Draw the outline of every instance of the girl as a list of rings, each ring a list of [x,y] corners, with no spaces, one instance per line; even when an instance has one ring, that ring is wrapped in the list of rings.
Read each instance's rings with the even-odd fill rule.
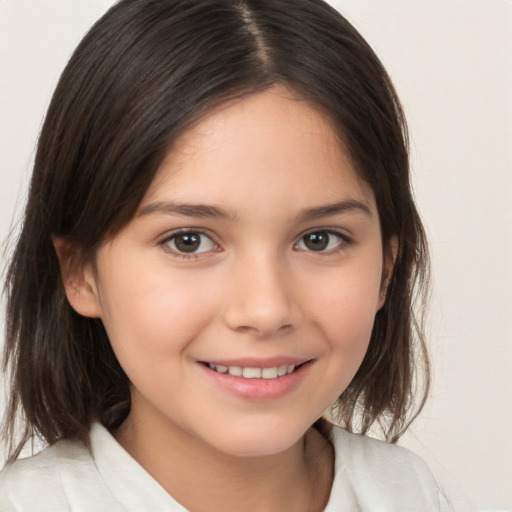
[[[423,337],[413,313],[414,291],[424,292],[427,263],[426,242],[410,191],[405,121],[390,79],[369,46],[342,16],[320,0],[120,0],[87,34],[67,65],[56,90],[41,133],[23,226],[7,275],[7,334],[5,360],[11,376],[10,401],[4,431],[9,444],[9,462],[0,475],[1,511],[181,510],[202,511],[435,511],[445,506],[441,491],[423,461],[395,444],[424,403],[426,391],[414,392],[417,358],[429,377]],[[35,457],[16,461],[22,447],[37,436],[49,446]],[[390,444],[360,435],[379,425]]]

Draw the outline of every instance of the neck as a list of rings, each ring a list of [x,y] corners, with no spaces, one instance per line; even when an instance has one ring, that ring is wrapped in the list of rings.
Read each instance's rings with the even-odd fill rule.
[[[131,415],[115,433],[116,439],[174,499],[191,511],[226,512],[243,510],[248,512],[301,511],[322,511],[327,503],[333,478],[333,458],[332,447],[320,433],[312,428],[297,442],[284,452],[272,455],[253,457],[239,457],[221,452],[176,427],[159,428],[140,421]]]

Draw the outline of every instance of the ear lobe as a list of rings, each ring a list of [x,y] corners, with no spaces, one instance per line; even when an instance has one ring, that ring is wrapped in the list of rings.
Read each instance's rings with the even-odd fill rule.
[[[71,243],[61,238],[54,238],[53,242],[59,262],[62,280],[67,298],[73,309],[79,314],[86,317],[95,318],[101,318],[101,308],[98,295],[95,275],[91,264],[84,263],[79,253]]]
[[[386,250],[384,254],[383,261],[383,268],[379,298],[379,310],[384,305],[386,298],[387,292],[393,273],[394,266],[398,250],[398,237],[395,235],[390,238],[390,239],[387,245]]]

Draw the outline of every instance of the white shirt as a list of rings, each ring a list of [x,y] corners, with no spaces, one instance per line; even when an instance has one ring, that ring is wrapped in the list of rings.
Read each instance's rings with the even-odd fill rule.
[[[95,424],[91,431],[91,451],[79,442],[62,441],[34,456],[7,466],[0,474],[0,512],[145,512],[186,512],[185,508],[174,500],[117,442],[103,426]],[[448,509],[444,496],[425,463],[416,455],[404,448],[334,428],[332,437],[335,453],[335,474],[330,497],[325,512],[431,512]]]

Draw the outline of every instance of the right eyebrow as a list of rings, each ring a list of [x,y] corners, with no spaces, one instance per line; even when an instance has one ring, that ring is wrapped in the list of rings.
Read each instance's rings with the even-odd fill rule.
[[[237,220],[237,216],[235,213],[215,205],[180,203],[169,201],[157,201],[144,206],[140,210],[137,215],[142,216],[157,214],[174,215],[197,218],[220,218],[235,221]]]

